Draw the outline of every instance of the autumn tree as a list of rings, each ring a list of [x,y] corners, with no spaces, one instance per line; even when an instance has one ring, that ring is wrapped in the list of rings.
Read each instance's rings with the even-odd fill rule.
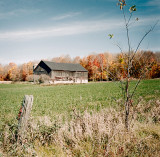
[[[102,82],[105,78],[106,80],[106,74],[105,67],[106,69],[107,62],[106,58],[103,53],[101,53],[97,55],[97,59],[99,64],[98,63],[100,70],[100,76],[101,74],[100,78],[101,76],[101,80]]]
[[[160,52],[156,52],[155,54],[156,58],[156,61],[159,65],[160,63]]]
[[[63,56],[52,58],[52,60],[50,61],[61,63],[72,63],[72,59],[71,59],[70,55],[61,55]]]
[[[96,69],[94,64],[95,56],[94,55],[90,55],[88,56],[87,57],[87,63],[86,67],[89,73],[89,78],[93,81],[95,81],[95,79],[97,68]]]
[[[16,81],[17,79],[18,68],[16,64],[11,62],[12,63],[8,63],[10,64],[3,69],[5,69],[5,73],[4,80],[11,81]]]
[[[4,77],[3,79],[3,67],[0,63],[0,81],[3,81]]]
[[[20,72],[20,76],[19,76],[21,81],[28,81],[29,76],[32,76],[33,74],[33,62],[30,62],[22,64],[19,68]]]
[[[80,63],[80,59],[82,59],[78,56],[74,57],[72,62],[75,63]]]
[[[109,68],[110,66],[114,61],[114,57],[111,53],[107,52],[104,52],[103,55],[104,55],[106,64],[105,71],[106,77],[105,75],[106,80],[107,80],[111,79],[109,77],[110,72]]]

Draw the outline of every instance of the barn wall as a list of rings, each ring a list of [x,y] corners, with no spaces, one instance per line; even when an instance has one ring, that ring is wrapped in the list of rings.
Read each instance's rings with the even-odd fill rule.
[[[80,78],[81,77],[88,78],[88,72],[74,72],[74,77],[76,77]]]
[[[52,71],[51,74],[51,78],[54,79],[56,78],[54,77],[73,77],[73,72],[67,71]]]
[[[55,78],[56,76],[59,77],[75,77],[80,78],[81,77],[88,78],[88,72],[77,72],[63,71],[52,71],[51,74],[51,78]]]
[[[63,71],[49,71],[49,69],[45,69],[47,68],[43,66],[43,63],[42,65],[38,65],[36,69],[34,70],[34,74],[38,76],[38,75],[40,76],[45,75],[49,76],[51,80],[55,83],[88,83],[88,72],[79,72]]]
[[[34,70],[34,74],[38,75],[45,74],[49,76],[51,76],[51,70],[42,60]]]
[[[51,74],[51,79],[53,79],[55,83],[57,81],[60,83],[64,82],[73,83],[88,83],[88,72],[78,72],[62,71],[52,71]]]
[[[87,78],[86,80],[82,80],[82,82],[80,79],[76,81],[76,82],[72,80],[70,81],[57,81],[59,80],[54,81],[54,84],[58,84],[63,83],[63,84],[68,83],[88,83],[88,82]]]
[[[39,75],[44,74],[49,75],[47,71],[43,68],[39,66],[34,70],[34,73],[35,75]]]

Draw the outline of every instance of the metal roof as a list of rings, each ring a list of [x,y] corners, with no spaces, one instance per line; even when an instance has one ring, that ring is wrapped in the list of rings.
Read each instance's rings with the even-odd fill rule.
[[[67,63],[59,63],[48,61],[41,61],[44,62],[51,70],[64,71],[72,71],[76,72],[74,71],[84,72],[88,72],[86,69],[79,64]]]

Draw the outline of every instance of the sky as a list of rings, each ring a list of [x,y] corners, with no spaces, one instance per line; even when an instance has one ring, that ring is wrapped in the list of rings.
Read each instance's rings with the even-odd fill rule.
[[[0,0],[0,64],[7,64],[11,62],[18,64],[35,60],[48,59],[65,55],[70,55],[72,58],[76,56],[83,57],[93,53],[101,53],[105,52],[116,53],[120,52],[119,48],[116,45],[120,46],[124,52],[128,50],[125,26],[122,12],[117,5],[118,0]],[[126,0],[127,5],[124,9],[126,17],[127,19],[130,15],[129,11],[129,7],[136,4],[137,11],[132,14],[131,23],[129,27],[130,42],[133,50],[136,49],[139,42],[144,35],[160,18],[160,0]],[[141,50],[145,50],[160,51],[160,20],[154,29],[143,41],[140,47]],[[108,33],[114,35],[113,39],[109,39]],[[135,21],[138,16],[139,20]]]

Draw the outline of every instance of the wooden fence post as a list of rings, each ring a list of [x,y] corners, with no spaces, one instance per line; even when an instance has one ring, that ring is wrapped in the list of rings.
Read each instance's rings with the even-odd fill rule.
[[[32,108],[33,100],[33,95],[25,95],[21,108],[19,114],[18,129],[18,139],[23,140],[25,137],[27,130],[28,125],[28,121],[30,117],[30,113]]]

